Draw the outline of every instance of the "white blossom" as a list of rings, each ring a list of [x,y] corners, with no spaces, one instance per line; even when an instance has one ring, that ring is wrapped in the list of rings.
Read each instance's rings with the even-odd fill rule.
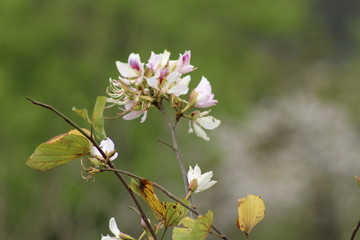
[[[118,228],[116,222],[114,218],[111,218],[109,222],[109,227],[110,231],[114,234],[114,237],[108,236],[110,235],[102,236],[101,240],[118,240],[122,239],[120,237],[121,232]]]
[[[197,186],[196,190],[193,191],[196,193],[198,193],[206,190],[210,188],[217,183],[217,181],[211,180],[213,173],[212,171],[207,172],[203,174],[201,174],[201,170],[197,163],[194,168],[194,169],[190,166],[189,165],[189,170],[187,174],[189,185],[191,185],[193,181],[197,181]]]
[[[107,155],[114,152],[115,151],[115,147],[113,141],[109,138],[105,138],[107,139],[102,140],[99,145],[103,152]],[[101,154],[95,146],[92,146],[90,150],[91,155],[98,159],[105,160]],[[112,161],[116,159],[119,153],[115,152],[112,157],[108,160]]]
[[[209,138],[203,128],[207,129],[208,130],[212,130],[219,126],[221,122],[221,121],[211,116],[207,116],[207,115],[210,111],[201,112],[197,111],[196,111],[192,113],[193,118],[189,121],[189,128],[188,132],[190,133],[195,132],[196,135],[202,138],[207,141],[209,141]]]

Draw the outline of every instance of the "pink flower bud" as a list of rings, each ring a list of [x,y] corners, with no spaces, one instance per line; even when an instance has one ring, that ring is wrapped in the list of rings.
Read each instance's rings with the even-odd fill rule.
[[[209,81],[204,77],[203,76],[200,82],[196,88],[194,89],[190,95],[190,102],[194,102],[194,99],[196,99],[195,104],[194,106],[200,108],[205,108],[213,106],[219,101],[215,100],[214,99],[214,94],[212,93],[212,89]]]

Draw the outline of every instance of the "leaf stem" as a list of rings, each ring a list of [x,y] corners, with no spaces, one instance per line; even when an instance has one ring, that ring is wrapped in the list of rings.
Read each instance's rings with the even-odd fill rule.
[[[100,153],[104,159],[107,159],[108,157],[103,151],[94,139],[94,138],[90,136],[86,133],[76,124],[62,113],[55,108],[53,106],[36,101],[29,98],[25,98],[28,100],[32,103],[39,106],[50,110],[59,116],[76,129],[94,145]],[[143,209],[138,200],[133,192],[130,187],[120,173],[114,171],[114,173],[123,185],[130,195],[138,209],[142,218],[149,229],[150,232],[154,240],[157,240],[157,237],[147,218]],[[108,169],[116,169],[115,165],[109,161],[107,165]]]

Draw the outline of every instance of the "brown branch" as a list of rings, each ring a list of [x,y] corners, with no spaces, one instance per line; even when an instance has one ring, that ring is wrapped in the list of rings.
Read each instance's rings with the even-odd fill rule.
[[[188,191],[188,184],[187,173],[185,169],[184,164],[180,155],[179,149],[176,136],[175,130],[175,126],[178,120],[178,118],[173,125],[172,123],[171,123],[167,114],[165,110],[162,102],[158,102],[155,106],[159,109],[163,116],[167,124],[171,134],[172,140],[172,145],[173,143],[172,149],[174,150],[178,164],[180,168],[185,188],[185,195]]]
[[[100,153],[104,159],[108,159],[108,157],[103,151],[93,138],[86,133],[77,125],[67,117],[55,108],[53,106],[36,101],[29,98],[25,98],[28,100],[32,103],[34,104],[50,110],[59,116],[76,129],[94,145]],[[158,240],[155,233],[149,222],[147,217],[138,200],[133,192],[125,180],[121,175],[120,173],[114,171],[114,173],[123,185],[130,195],[138,209],[142,218],[149,229],[150,232],[154,240]],[[116,168],[113,163],[112,164],[109,160],[107,168],[112,169],[116,169]]]
[[[360,226],[360,220],[355,228],[354,226],[354,230],[353,228],[350,240],[354,240],[357,232],[359,230]]]

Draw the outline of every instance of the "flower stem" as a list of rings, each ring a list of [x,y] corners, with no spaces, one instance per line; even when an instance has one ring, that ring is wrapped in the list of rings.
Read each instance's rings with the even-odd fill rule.
[[[162,114],[167,124],[171,134],[173,147],[172,145],[172,147],[175,153],[177,161],[181,171],[182,176],[185,189],[185,194],[189,193],[188,192],[188,182],[186,168],[185,170],[184,164],[180,155],[179,149],[176,136],[175,130],[175,126],[178,120],[178,118],[173,125],[172,123],[171,123],[167,114],[164,108],[162,101],[161,101],[157,103],[156,106],[160,111]]]

